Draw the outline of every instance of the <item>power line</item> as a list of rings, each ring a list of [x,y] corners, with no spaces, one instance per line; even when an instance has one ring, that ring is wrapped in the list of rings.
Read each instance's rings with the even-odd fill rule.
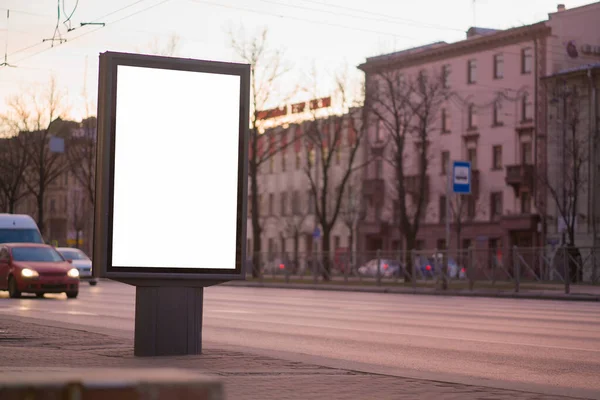
[[[147,7],[110,22],[108,24],[112,25],[161,5],[172,0],[163,0],[159,2]],[[138,0],[134,2],[95,19],[92,22],[84,23],[79,27],[87,25],[94,24],[103,19],[147,0]],[[67,43],[72,42],[80,38],[98,31],[107,24],[102,23],[97,29],[91,30],[69,39]],[[51,49],[53,47],[48,47],[26,56],[16,62],[20,62],[43,53]],[[11,54],[11,55],[30,49],[39,45],[40,43],[35,44],[19,50]],[[72,28],[72,32],[78,28]]]
[[[303,0],[306,2],[316,4],[323,6],[335,7],[337,11],[332,11],[320,9],[294,4],[286,4],[270,0],[259,0],[263,2],[281,6],[312,11],[317,11],[323,13],[331,14],[336,16],[343,15],[359,19],[366,20],[364,19],[380,22],[384,22],[403,25],[411,25],[421,27],[427,27],[436,29],[449,30],[464,32],[462,29],[445,27],[433,24],[429,24],[422,22],[394,17],[387,16],[383,14],[372,12],[365,10],[347,7],[330,5],[311,0]],[[339,9],[362,13],[363,14],[376,16],[380,18],[366,17],[363,15],[354,15],[346,13],[340,13]]]

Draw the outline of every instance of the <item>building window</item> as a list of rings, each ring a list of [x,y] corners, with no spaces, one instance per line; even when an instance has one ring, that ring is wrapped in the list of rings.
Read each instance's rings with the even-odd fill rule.
[[[443,108],[441,111],[441,119],[442,133],[450,133],[450,115],[447,109]]]
[[[531,212],[531,198],[529,192],[523,192],[520,194],[521,212],[523,214],[530,214]]]
[[[293,190],[292,205],[292,211],[293,215],[299,215],[300,213],[300,196],[299,192],[295,190],[294,192]]]
[[[527,74],[532,72],[533,66],[533,52],[532,48],[526,48],[521,50],[521,71],[523,74]]]
[[[476,128],[477,124],[477,121],[476,108],[474,104],[470,104],[468,107],[468,129],[472,129]]]
[[[446,250],[446,240],[444,239],[438,239],[436,244],[436,248],[439,250]]]
[[[381,179],[383,176],[383,160],[381,159],[377,159],[375,164],[376,172],[375,170],[376,177],[377,179]]]
[[[503,54],[497,54],[495,55],[494,56],[494,79],[502,79],[504,74],[503,72],[504,68],[504,63]]]
[[[309,214],[314,214],[315,212],[315,200],[311,189],[307,191],[308,202],[309,206],[308,205],[308,210]]]
[[[450,158],[450,152],[448,151],[443,151],[441,154],[441,174],[443,175],[447,175],[448,173],[448,166]]]
[[[338,235],[334,236],[334,251],[340,248],[341,246],[341,240],[340,236],[336,236]]]
[[[269,159],[269,173],[273,173],[274,172],[274,168],[275,160],[273,156],[271,155]]]
[[[307,161],[309,169],[313,169],[312,168],[315,164],[315,151],[313,148],[311,151],[310,149],[307,159]]]
[[[280,200],[281,202],[280,207],[281,205],[280,215],[284,216],[287,214],[288,206],[288,197],[286,192],[283,192],[282,191]]]
[[[450,87],[450,82],[449,78],[451,71],[451,69],[450,64],[444,64],[442,68],[442,87],[446,89]]]
[[[286,170],[286,152],[284,149],[281,154],[281,168],[282,172],[285,172]]]
[[[341,151],[338,144],[338,146],[335,150],[335,159],[336,165],[340,165],[341,163]]]
[[[503,168],[502,155],[502,147],[501,145],[497,145],[492,147],[492,169],[497,170],[499,170]]]
[[[470,220],[471,219],[475,218],[476,214],[476,200],[475,196],[469,195],[467,197],[466,195],[467,205],[467,216]]]
[[[442,194],[439,198],[439,222],[443,224],[446,220],[446,196]]]
[[[298,150],[295,155],[295,162],[296,170],[300,170],[301,166],[301,154]]]
[[[375,138],[378,143],[382,141],[382,127],[383,121],[379,120],[377,120],[376,125],[376,130],[375,135],[376,133],[376,138]]]
[[[496,101],[493,106],[493,125],[496,126],[502,126],[503,124],[501,116],[502,105],[500,101]]]
[[[490,195],[490,213],[492,220],[494,220],[498,217],[502,215],[503,203],[503,193],[501,192],[492,192]]]
[[[50,210],[51,212],[55,212],[56,210],[56,203],[55,199],[51,199],[50,202]]]
[[[467,82],[468,84],[472,84],[476,83],[476,73],[477,69],[476,60],[473,59],[468,61]]]
[[[532,143],[530,142],[522,142],[521,145],[521,164],[524,165],[531,165],[533,164],[533,160]]]
[[[268,215],[273,215],[274,213],[274,209],[275,195],[272,193],[269,194],[268,203]]]
[[[521,107],[522,109],[522,120],[523,122],[527,122],[532,121],[533,117],[533,105],[528,94],[524,94],[521,101],[522,101]]]
[[[467,159],[471,164],[471,169],[473,170],[477,170],[477,149],[473,147],[474,148],[468,148],[467,151]]]

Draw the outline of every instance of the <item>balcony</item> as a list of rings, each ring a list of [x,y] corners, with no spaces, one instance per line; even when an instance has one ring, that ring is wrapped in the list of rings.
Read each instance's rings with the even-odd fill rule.
[[[525,190],[531,191],[533,189],[534,177],[534,165],[519,165],[513,165],[507,166],[506,171],[506,175],[505,180],[508,185],[512,186],[517,196],[521,192]]]

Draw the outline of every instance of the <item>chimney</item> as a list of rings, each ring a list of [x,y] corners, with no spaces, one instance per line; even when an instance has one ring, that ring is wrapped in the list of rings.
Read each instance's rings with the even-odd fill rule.
[[[566,10],[566,8],[564,4],[558,4],[557,9],[558,12],[561,12]]]

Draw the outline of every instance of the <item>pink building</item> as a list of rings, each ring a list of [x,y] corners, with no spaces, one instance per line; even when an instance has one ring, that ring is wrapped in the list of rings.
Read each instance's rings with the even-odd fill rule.
[[[374,88],[384,74],[392,72],[412,80],[422,72],[430,76],[446,75],[444,100],[435,109],[435,117],[429,133],[427,178],[425,187],[418,190],[428,193],[415,248],[429,249],[446,247],[445,219],[446,166],[448,160],[470,160],[473,170],[473,193],[465,198],[465,206],[460,218],[463,227],[459,238],[452,234],[451,247],[505,248],[515,245],[529,247],[544,246],[546,241],[547,194],[535,177],[544,172],[548,163],[546,137],[548,95],[541,79],[566,68],[597,62],[600,56],[594,49],[600,45],[600,2],[568,10],[562,5],[544,21],[531,25],[501,31],[477,28],[469,29],[466,39],[455,43],[438,43],[385,55],[368,58],[359,68],[365,72],[367,85],[366,108],[370,108],[369,102]],[[381,160],[366,168],[364,190],[368,200],[367,216],[359,228],[359,251],[394,250],[406,248],[398,227],[397,200],[393,190],[395,178],[394,166]],[[370,152],[385,152],[389,146],[379,148],[386,140],[386,124],[370,113],[369,121]],[[418,152],[407,152],[404,166],[407,187],[412,187],[419,170],[419,164],[414,156]]]

